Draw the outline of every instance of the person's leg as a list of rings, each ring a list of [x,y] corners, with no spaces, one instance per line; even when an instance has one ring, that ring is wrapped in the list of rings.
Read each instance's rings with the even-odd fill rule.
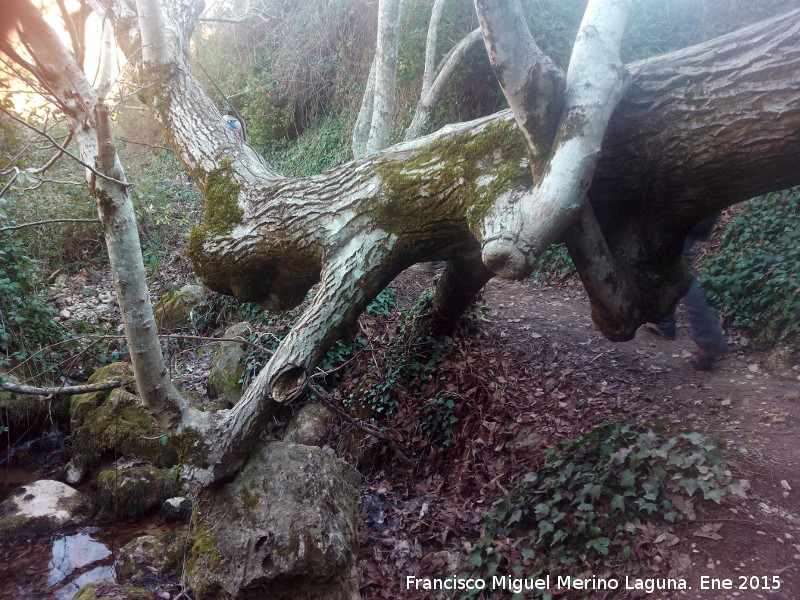
[[[709,370],[712,366],[714,359],[728,352],[728,345],[718,323],[717,317],[707,302],[703,292],[697,280],[696,273],[692,273],[696,276],[687,294],[683,300],[687,310],[687,315],[690,322],[692,338],[698,347],[698,355],[689,362],[693,367],[699,370]],[[694,272],[694,263],[692,247],[695,241],[695,237],[691,235],[687,238],[683,251],[683,258]]]

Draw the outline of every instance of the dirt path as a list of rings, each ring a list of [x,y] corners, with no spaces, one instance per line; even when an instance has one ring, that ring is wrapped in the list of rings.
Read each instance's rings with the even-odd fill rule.
[[[595,330],[589,315],[589,304],[579,283],[552,284],[493,280],[486,288],[477,334],[438,367],[424,391],[401,398],[390,426],[407,446],[427,459],[412,475],[393,468],[374,473],[362,498],[362,595],[365,600],[376,598],[426,600],[436,594],[406,591],[399,583],[406,574],[437,578],[454,572],[454,564],[480,535],[480,525],[487,508],[540,460],[542,450],[558,439],[570,438],[604,420],[663,425],[670,431],[694,430],[725,446],[736,476],[750,481],[748,500],[705,506],[694,523],[672,526],[670,547],[663,554],[654,543],[649,549],[653,578],[684,578],[692,589],[657,592],[646,597],[703,600],[800,599],[800,445],[800,387],[797,380],[778,379],[765,373],[760,352],[734,347],[712,372],[696,372],[686,362],[695,348],[680,310],[678,340],[668,342],[641,329],[632,342],[611,343]],[[426,413],[419,408],[432,398],[452,392],[460,398],[455,411],[458,420],[449,448],[427,447],[418,427]],[[396,281],[399,308],[407,308],[432,278],[413,268]],[[597,595],[597,598],[640,598],[636,590]],[[707,577],[707,589],[701,589],[701,577]]]
[[[735,348],[712,372],[696,372],[686,361],[695,349],[684,318],[676,341],[665,341],[641,328],[632,342],[610,343],[596,331],[587,314],[588,302],[580,285],[557,287],[527,282],[491,282],[485,300],[490,309],[488,327],[497,327],[512,344],[524,344],[532,332],[573,350],[579,360],[582,348],[585,359],[608,367],[608,380],[624,381],[626,373],[648,374],[648,386],[641,392],[664,409],[665,416],[685,419],[685,425],[714,439],[725,440],[734,455],[738,455],[739,475],[750,480],[752,487],[748,500],[735,508],[719,508],[705,522],[719,527],[708,530],[715,539],[696,536],[699,526],[686,526],[680,548],[691,558],[691,564],[683,575],[693,588],[690,593],[669,592],[663,598],[685,596],[698,599],[769,598],[792,600],[800,599],[800,447],[800,387],[797,380],[779,379],[765,373],[760,353]],[[733,589],[700,591],[700,577],[730,581]]]

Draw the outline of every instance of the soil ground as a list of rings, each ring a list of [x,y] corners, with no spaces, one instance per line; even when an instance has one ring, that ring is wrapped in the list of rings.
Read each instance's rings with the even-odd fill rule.
[[[763,353],[747,344],[739,332],[729,332],[733,350],[710,372],[696,372],[686,363],[694,347],[680,310],[678,340],[668,342],[641,329],[630,343],[610,343],[593,328],[587,300],[579,282],[494,281],[490,282],[467,335],[456,337],[429,369],[401,387],[393,415],[383,424],[414,462],[402,465],[382,444],[341,422],[332,427],[328,443],[339,455],[356,463],[365,476],[361,500],[361,549],[359,561],[363,600],[428,600],[437,597],[435,592],[407,590],[405,576],[444,578],[460,571],[459,562],[480,536],[486,510],[542,461],[542,451],[606,421],[623,421],[635,426],[657,426],[670,433],[696,430],[725,445],[735,476],[750,481],[748,499],[701,504],[696,521],[677,525],[656,522],[635,557],[646,572],[636,577],[684,578],[691,590],[657,592],[649,598],[707,600],[800,600],[800,441],[800,389],[797,379],[778,379],[765,372]],[[340,397],[388,371],[381,355],[397,336],[398,312],[409,308],[434,277],[415,266],[396,279],[397,307],[391,317],[362,317],[361,329],[373,348],[352,360],[350,372],[335,387]],[[34,584],[49,560],[48,546],[1,545],[0,582],[11,573]],[[172,357],[195,375],[183,385],[202,391],[209,356],[192,358],[188,350]],[[5,471],[4,489],[36,477],[32,473]],[[595,593],[592,598],[638,598],[636,590]],[[720,584],[728,579],[732,589],[700,589],[703,575]],[[13,591],[0,584],[0,598],[15,597]],[[52,598],[45,588],[27,597]],[[437,415],[452,416],[455,422],[435,422]],[[446,411],[432,400],[452,401]],[[124,538],[136,534],[132,523]],[[586,570],[585,576],[606,576]]]
[[[362,499],[362,593],[364,598],[434,598],[436,593],[405,590],[405,576],[446,577],[454,572],[454,559],[465,554],[480,534],[480,522],[488,506],[536,464],[540,452],[558,439],[570,438],[604,420],[622,420],[635,425],[659,423],[670,432],[697,431],[726,446],[735,477],[747,479],[751,486],[746,500],[702,504],[696,521],[678,525],[656,524],[655,537],[666,532],[668,543],[653,543],[643,555],[653,571],[636,577],[683,578],[692,589],[657,592],[647,597],[706,600],[749,599],[797,600],[800,596],[800,440],[800,388],[796,377],[780,379],[765,373],[763,353],[742,343],[748,340],[737,333],[738,345],[709,372],[697,372],[686,362],[695,348],[680,308],[678,339],[669,342],[641,328],[632,342],[610,343],[596,330],[590,319],[588,301],[578,281],[559,283],[491,281],[486,289],[478,331],[470,345],[458,347],[434,374],[451,380],[428,395],[452,388],[462,403],[449,449],[428,449],[428,467],[408,470],[393,468],[377,472]],[[394,284],[400,291],[399,304],[409,303],[430,280],[431,276],[412,268]],[[407,433],[415,415],[398,408],[396,436],[411,446],[420,439]],[[596,592],[595,598],[636,598],[638,591]],[[469,396],[471,384],[484,389]]]

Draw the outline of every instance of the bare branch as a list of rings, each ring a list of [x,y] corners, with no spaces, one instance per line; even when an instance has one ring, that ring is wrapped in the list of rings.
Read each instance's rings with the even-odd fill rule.
[[[115,389],[123,386],[124,382],[115,380],[82,385],[68,386],[39,387],[15,384],[0,378],[0,387],[10,392],[27,395],[47,396],[48,395],[73,395]]]
[[[317,396],[325,407],[334,412],[349,423],[362,431],[385,442],[399,459],[405,464],[412,464],[413,462],[408,456],[389,435],[385,432],[366,424],[359,420],[354,418],[338,407],[333,398],[324,390],[320,387],[310,383],[306,383],[307,387]]]
[[[22,224],[13,226],[9,226],[0,228],[0,232],[19,230],[20,229],[54,223],[91,223],[98,224],[101,222],[97,219],[76,219],[67,218],[63,219],[55,219],[32,222]],[[55,182],[58,183],[66,183],[64,182]],[[85,184],[77,184],[81,186]]]
[[[38,133],[45,138],[54,146],[82,166],[98,177],[105,180],[119,185],[125,187],[129,187],[133,184],[129,182],[122,181],[106,175],[96,169],[62,146],[51,136],[43,130],[36,127],[3,108],[0,106],[0,111],[26,127]]]

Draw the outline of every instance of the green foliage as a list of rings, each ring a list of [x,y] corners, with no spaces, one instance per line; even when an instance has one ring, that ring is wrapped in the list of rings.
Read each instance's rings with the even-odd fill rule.
[[[544,281],[561,280],[571,276],[576,276],[577,274],[574,264],[564,244],[552,244],[537,258],[537,262],[531,277],[540,281]]]
[[[800,238],[800,188],[760,196],[746,203],[743,211],[732,219],[725,230],[720,247],[705,259],[702,271],[702,283],[710,301],[735,325],[756,334],[760,339],[772,342],[785,341],[796,346],[800,340]]]
[[[373,316],[388,316],[392,311],[396,305],[397,292],[392,288],[388,287],[383,289],[374,300],[369,304],[365,310],[366,313]]]
[[[308,130],[295,140],[279,139],[263,144],[261,148],[270,164],[288,176],[303,177],[319,173],[342,163],[350,157],[350,134],[348,120],[342,115],[334,115],[328,117],[320,118],[311,125]]]
[[[37,280],[38,264],[28,256],[27,247],[8,234],[0,234],[0,368],[33,358],[30,371],[39,372],[52,368],[54,363],[62,358],[62,353],[66,348],[60,344],[66,340],[65,331],[54,321],[55,309]]]
[[[598,572],[601,567],[616,569],[630,559],[635,540],[644,520],[659,517],[671,523],[693,517],[693,506],[700,498],[720,503],[729,494],[745,497],[744,484],[732,479],[722,457],[722,450],[698,433],[683,434],[667,439],[651,431],[640,432],[620,423],[604,423],[589,432],[548,451],[545,462],[537,472],[529,473],[515,490],[495,504],[485,520],[485,536],[478,542],[469,562],[477,577],[522,571],[531,577],[546,572],[556,575],[576,575],[588,568]]]
[[[201,196],[195,189],[187,184],[186,175],[176,157],[171,152],[162,152],[154,157],[136,178],[135,199],[134,207],[141,238],[143,258],[146,268],[152,273],[156,274],[160,268],[174,253],[175,248],[181,246],[187,234],[199,221],[197,207],[201,205]]]
[[[437,445],[439,450],[442,451],[449,446],[452,440],[454,426],[458,422],[456,398],[452,396],[435,398],[428,401],[423,409],[424,416],[421,426],[427,440],[432,443]]]

